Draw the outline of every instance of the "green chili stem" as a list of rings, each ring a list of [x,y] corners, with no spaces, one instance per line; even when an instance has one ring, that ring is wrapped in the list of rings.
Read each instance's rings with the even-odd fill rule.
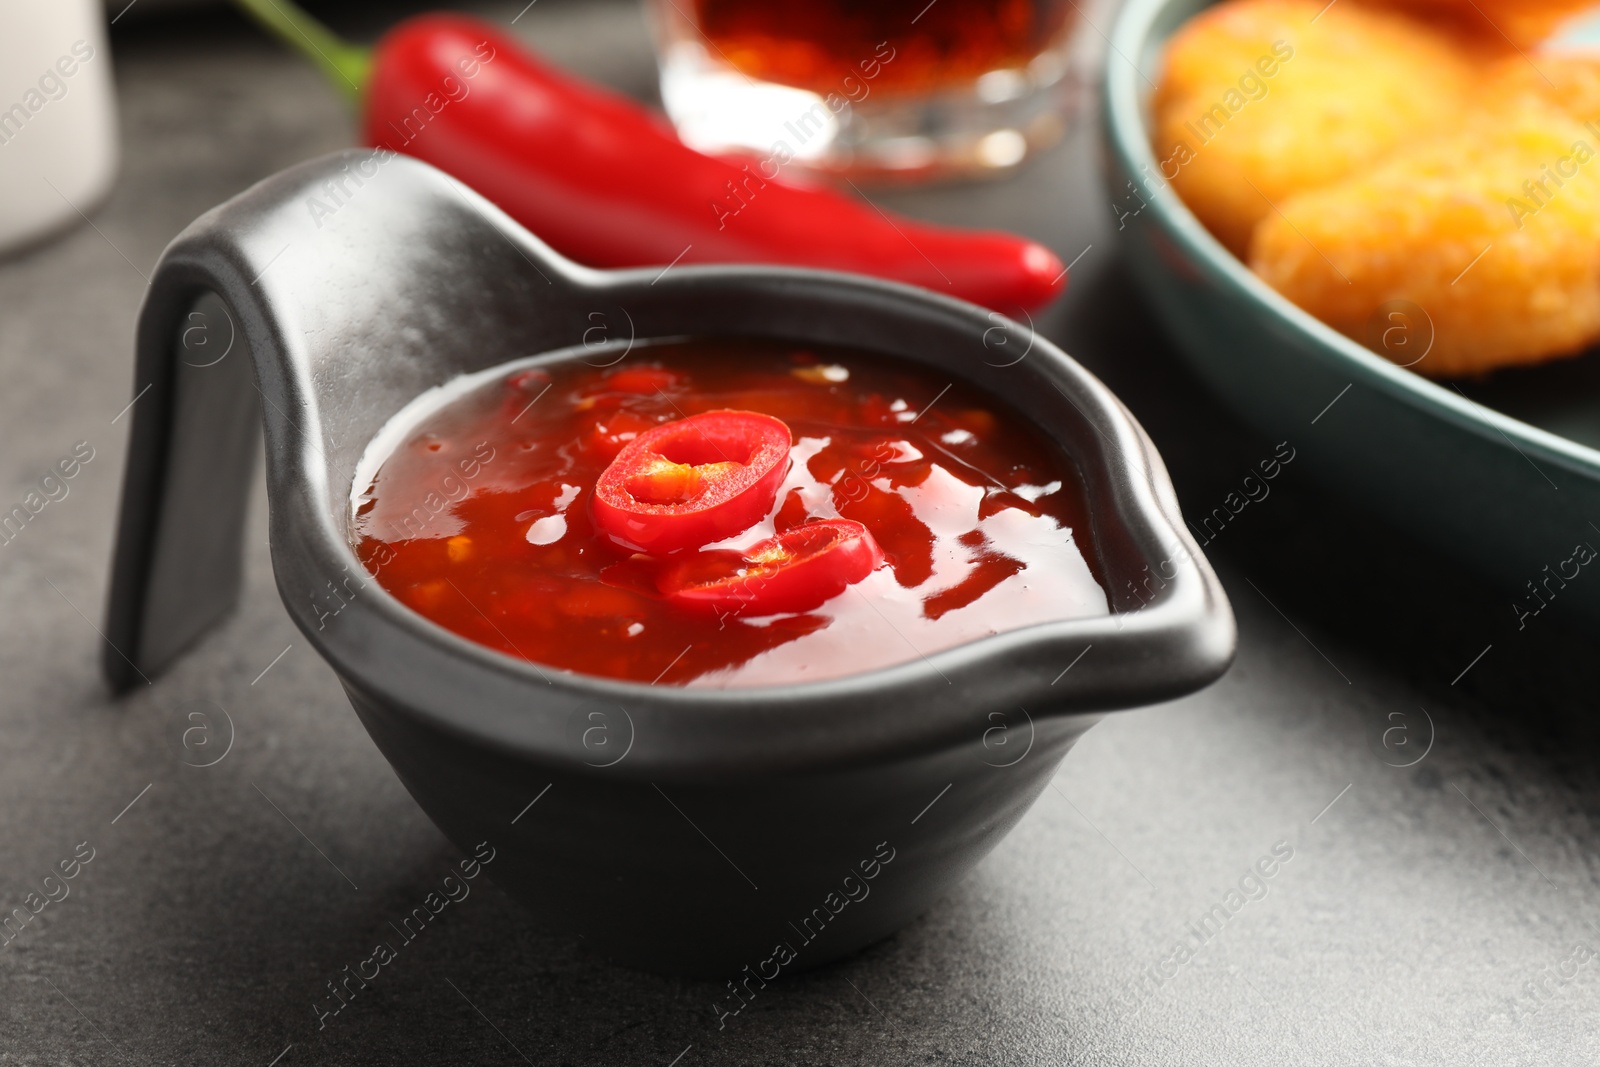
[[[320,67],[333,83],[353,100],[357,100],[366,83],[371,61],[371,51],[341,38],[290,0],[234,0],[235,5],[250,15],[278,38]]]

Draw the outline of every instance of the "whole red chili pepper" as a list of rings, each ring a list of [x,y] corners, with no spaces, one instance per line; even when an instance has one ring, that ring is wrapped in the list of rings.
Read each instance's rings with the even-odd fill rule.
[[[411,18],[388,31],[370,55],[341,41],[285,0],[236,0],[321,65],[359,98],[364,141],[430,162],[471,186],[564,255],[593,267],[621,267],[686,263],[768,263],[850,271],[916,284],[1004,311],[1042,306],[1062,291],[1066,271],[1045,246],[1013,235],[936,226],[896,217],[833,190],[787,185],[780,175],[783,154],[739,164],[684,147],[664,120],[636,103],[550,67],[492,24],[459,15],[432,14]]]

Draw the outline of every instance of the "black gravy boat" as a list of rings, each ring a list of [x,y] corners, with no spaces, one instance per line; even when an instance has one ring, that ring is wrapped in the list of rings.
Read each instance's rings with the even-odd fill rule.
[[[244,515],[259,423],[264,427],[273,567],[281,596],[296,624],[337,673],[361,721],[417,802],[464,852],[490,842],[492,878],[543,917],[616,959],[658,970],[736,977],[815,965],[856,950],[906,924],[973,867],[1033,803],[1075,740],[1104,712],[1177,697],[1212,682],[1231,662],[1236,630],[1221,586],[1185,530],[1166,471],[1145,434],[1111,392],[1053,345],[999,315],[921,290],[844,274],[737,266],[596,272],[564,260],[486,201],[435,169],[406,158],[351,150],[310,162],[270,178],[196,220],[164,252],[138,322],[135,409],[106,626],[105,675],[116,690],[158,673],[232,609],[240,588]],[[366,576],[347,540],[353,472],[369,441],[408,401],[452,378],[527,355],[593,343],[599,325],[613,340],[747,335],[875,349],[987,387],[1044,428],[1077,462],[1092,510],[1091,546],[1114,613],[1017,629],[871,672],[814,683],[721,691],[651,686],[546,670],[467,641],[413,613]]]

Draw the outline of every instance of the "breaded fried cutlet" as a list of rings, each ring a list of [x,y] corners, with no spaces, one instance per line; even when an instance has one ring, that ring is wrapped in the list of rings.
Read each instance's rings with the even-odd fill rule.
[[[1476,93],[1480,108],[1488,110],[1508,108],[1515,110],[1523,100],[1531,97],[1555,106],[1580,122],[1600,124],[1600,56],[1577,53],[1534,51],[1526,53],[1513,53],[1488,67]]]
[[[1519,48],[1527,48],[1546,40],[1561,27],[1562,23],[1594,5],[1593,0],[1354,0],[1369,7],[1400,11],[1433,21],[1445,20],[1459,30],[1484,39],[1505,41]]]
[[[1481,54],[1411,18],[1345,2],[1327,5],[1325,0],[1231,0],[1201,12],[1172,37],[1166,50],[1164,75],[1155,99],[1154,146],[1162,173],[1204,224],[1237,255],[1246,253],[1254,226],[1295,194],[1332,183],[1363,168],[1424,133],[1457,121]]]
[[[1523,97],[1480,112],[1476,118],[1452,132],[1395,152],[1369,170],[1284,200],[1281,214],[1264,219],[1251,242],[1249,264],[1265,281],[1306,311],[1356,340],[1372,345],[1373,327],[1387,301],[1410,301],[1425,313],[1433,335],[1432,348],[1411,368],[1432,378],[1471,375],[1501,366],[1536,363],[1578,352],[1600,340],[1600,140],[1569,114],[1537,98]],[[1415,348],[1385,352],[1383,344],[1372,347],[1407,365],[1419,355]]]

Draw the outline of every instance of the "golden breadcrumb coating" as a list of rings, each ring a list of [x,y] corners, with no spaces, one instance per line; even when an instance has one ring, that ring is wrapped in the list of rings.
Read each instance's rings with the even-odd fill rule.
[[[1600,56],[1571,53],[1534,51],[1506,56],[1487,68],[1478,93],[1482,108],[1516,110],[1529,97],[1554,105],[1582,123],[1600,123]]]
[[[1245,254],[1255,225],[1293,195],[1343,178],[1429,130],[1455,122],[1474,75],[1474,57],[1457,41],[1407,17],[1342,2],[1327,5],[1325,0],[1230,0],[1196,15],[1168,42],[1163,79],[1155,98],[1155,148],[1162,175],[1208,228],[1237,255]]]
[[[1535,98],[1502,99],[1458,129],[1394,153],[1382,163],[1334,184],[1290,198],[1255,231],[1248,263],[1268,284],[1326,323],[1399,362],[1413,363],[1425,338],[1412,334],[1410,347],[1383,343],[1392,301],[1410,301],[1431,321],[1432,347],[1411,369],[1433,377],[1467,376],[1505,365],[1536,363],[1577,352],[1600,339],[1600,138],[1575,119]]]
[[[1558,31],[1562,23],[1594,5],[1593,0],[1355,0],[1371,7],[1402,11],[1431,21],[1444,20],[1460,30],[1482,38],[1525,48],[1545,40]]]

